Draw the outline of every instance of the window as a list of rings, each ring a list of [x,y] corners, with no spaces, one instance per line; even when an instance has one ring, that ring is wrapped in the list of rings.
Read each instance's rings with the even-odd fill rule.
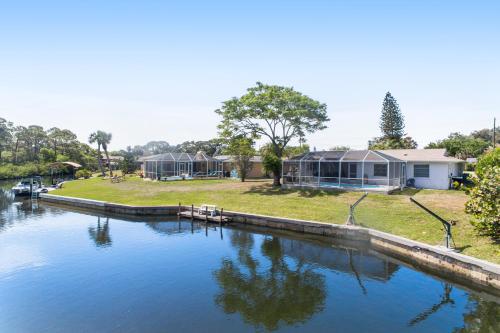
[[[417,178],[429,178],[429,164],[415,164],[414,167],[414,177]]]
[[[374,176],[385,177],[387,176],[387,164],[374,164]]]

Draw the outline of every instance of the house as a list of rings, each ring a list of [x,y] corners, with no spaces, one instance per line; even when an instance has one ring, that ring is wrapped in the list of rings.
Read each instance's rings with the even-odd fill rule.
[[[219,155],[213,157],[219,161],[219,169],[222,173],[225,178],[231,175],[231,172],[235,173],[234,157],[229,155]],[[250,162],[251,168],[246,178],[259,178],[266,177],[263,166],[261,156],[254,156],[250,158]]]
[[[450,188],[452,177],[461,177],[465,162],[455,158],[446,156],[445,149],[405,149],[403,150],[345,150],[309,152],[283,161],[282,175],[284,187],[293,187],[338,188],[353,190],[389,192],[411,184],[415,187],[437,189],[446,189]]]
[[[402,149],[398,150],[383,150],[384,153],[391,156],[402,160],[406,162],[406,180],[414,179],[414,186],[418,188],[437,189],[449,189],[451,184],[452,177],[462,177],[465,165],[465,161],[454,157],[447,156],[445,149]]]

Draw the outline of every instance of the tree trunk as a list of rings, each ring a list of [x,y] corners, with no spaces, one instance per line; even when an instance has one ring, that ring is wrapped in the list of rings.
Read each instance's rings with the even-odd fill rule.
[[[273,186],[281,186],[280,180],[281,178],[281,176],[279,172],[278,173],[273,171]]]
[[[107,148],[104,148],[105,153],[107,160],[109,170],[110,174],[110,177],[113,177],[113,174],[110,162],[109,154],[108,153]]]
[[[102,164],[101,155],[100,145],[98,145],[98,164],[101,171],[101,173],[103,177],[105,176],[105,172]]]
[[[15,164],[17,164],[17,154],[18,150],[19,140],[16,140],[15,147],[14,145],[15,149],[14,147],[12,162]]]

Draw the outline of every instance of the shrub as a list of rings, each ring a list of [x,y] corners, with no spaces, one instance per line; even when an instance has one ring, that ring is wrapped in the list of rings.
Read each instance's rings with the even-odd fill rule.
[[[461,186],[461,185],[458,181],[454,181],[452,185],[454,186],[452,187],[456,190],[459,190]]]
[[[75,174],[75,178],[79,179],[80,178],[84,178],[86,179],[91,177],[92,173],[88,170],[84,169],[79,169],[81,170],[77,170]]]
[[[476,166],[476,174],[481,178],[486,170],[489,168],[500,165],[500,148],[496,148],[481,156],[479,159]]]
[[[472,223],[477,231],[482,234],[492,237],[495,240],[500,240],[500,217],[498,208],[500,203],[500,166],[494,166],[484,169],[481,177],[474,176],[473,179],[476,186],[469,191],[470,197],[466,204],[466,212],[472,215],[473,219]]]

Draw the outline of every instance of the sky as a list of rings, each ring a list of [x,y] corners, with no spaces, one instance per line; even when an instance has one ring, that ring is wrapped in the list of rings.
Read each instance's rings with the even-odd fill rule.
[[[423,147],[429,142],[446,137],[451,132],[469,133],[474,130],[493,126],[493,117],[500,118],[500,1],[404,1],[308,1],[280,0],[224,1],[91,1],[0,1],[0,117],[25,126],[33,124],[71,129],[84,142],[94,130],[101,129],[113,133],[112,150],[163,139],[172,144],[190,140],[207,140],[217,136],[217,125],[220,119],[214,112],[225,100],[242,95],[257,82],[289,86],[327,105],[330,121],[327,129],[305,137],[309,144],[319,150],[340,145],[366,149],[368,139],[380,135],[379,120],[384,95],[389,90],[397,100],[405,117],[407,133]]]

